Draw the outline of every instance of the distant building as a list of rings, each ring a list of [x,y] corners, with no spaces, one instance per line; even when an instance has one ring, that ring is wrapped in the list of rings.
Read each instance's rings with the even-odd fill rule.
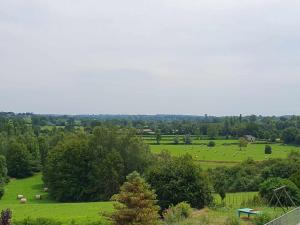
[[[143,134],[148,135],[146,134],[151,135],[155,134],[155,132],[150,129],[146,128],[145,127],[142,131]]]
[[[250,135],[245,135],[244,138],[249,142],[255,142],[256,140],[256,138],[254,136]]]

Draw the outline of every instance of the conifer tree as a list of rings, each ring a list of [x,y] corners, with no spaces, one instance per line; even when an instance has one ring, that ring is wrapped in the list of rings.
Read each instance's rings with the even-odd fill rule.
[[[139,173],[134,172],[127,176],[127,181],[121,186],[119,194],[115,194],[112,198],[113,201],[116,201],[114,207],[116,211],[109,216],[114,225],[154,225],[158,224],[158,216],[159,207],[155,204],[157,203],[156,196],[153,190],[150,189],[150,187],[140,175]]]

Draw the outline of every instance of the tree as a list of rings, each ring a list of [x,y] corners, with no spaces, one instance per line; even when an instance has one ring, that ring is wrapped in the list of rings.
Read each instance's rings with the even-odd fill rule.
[[[192,144],[192,139],[190,134],[186,134],[184,137],[184,143],[188,145],[191,144]]]
[[[209,187],[207,179],[203,175],[201,169],[194,162],[190,155],[186,155],[178,158],[168,157],[164,156],[163,158],[157,160],[157,164],[150,169],[146,175],[146,179],[155,190],[159,200],[159,205],[164,209],[168,208],[171,205],[175,205],[181,202],[185,202],[190,203],[192,207],[197,208],[202,208],[207,205],[211,203],[212,199],[211,191]]]
[[[214,190],[215,190],[215,192],[219,194],[223,202],[224,198],[225,200],[227,189],[226,191],[227,183],[227,178],[225,173],[226,169],[226,168],[219,167],[214,170],[214,173],[211,174],[211,178]]]
[[[10,177],[19,178],[24,178],[33,175],[33,172],[31,160],[31,155],[27,148],[24,144],[20,143],[15,140],[11,140],[8,147],[6,157],[7,164],[8,174]]]
[[[49,144],[46,138],[47,137],[40,137],[38,138],[39,150],[41,165],[43,166],[45,165],[46,159],[48,155],[49,149]]]
[[[248,141],[243,137],[242,136],[239,140],[239,146],[241,151],[243,147],[247,147],[248,143]]]
[[[213,141],[208,141],[210,142],[206,145],[209,147],[215,147],[216,143]]]
[[[300,189],[291,181],[287,179],[277,178],[271,178],[263,182],[260,186],[259,193],[261,197],[262,197],[267,201],[271,203],[269,204],[275,205],[277,201],[276,197],[272,199],[273,194],[274,194],[273,190],[277,188],[279,188],[283,186],[286,186],[287,193],[289,194],[291,198],[297,206],[300,202]],[[293,206],[292,202],[288,199],[287,199],[285,195],[280,195],[279,198],[281,202],[284,206]]]
[[[6,183],[7,177],[7,172],[6,161],[4,156],[0,155],[0,199],[1,199],[4,193],[4,184]]]
[[[140,138],[135,135],[135,131],[131,130],[119,130],[114,127],[110,128],[98,127],[94,129],[92,136],[84,133],[68,135],[54,148],[50,152],[44,168],[43,179],[49,190],[50,195],[57,200],[65,202],[92,201],[109,200],[112,195],[118,192],[121,184],[125,181],[126,175],[134,171],[144,172],[151,161],[151,154],[149,148],[144,144]]]
[[[217,126],[213,125],[211,125],[208,127],[207,134],[210,139],[215,139],[219,134],[219,130],[218,130]]]
[[[295,143],[298,145],[300,145],[300,134],[298,134],[295,138]]]
[[[127,176],[127,181],[121,186],[119,194],[115,194],[112,198],[112,200],[118,202],[114,204],[115,212],[109,217],[112,221],[113,225],[154,225],[158,224],[159,213],[158,215],[159,207],[155,204],[157,203],[156,196],[153,190],[151,190],[149,184],[146,183],[137,172],[133,172]]]
[[[175,145],[179,144],[179,139],[178,135],[176,135],[173,140],[173,141]]]
[[[297,128],[291,127],[286,129],[285,129],[282,134],[282,138],[284,142],[284,143],[289,144],[295,142],[297,135],[299,134],[299,130]]]
[[[289,178],[300,190],[300,171],[295,172],[297,173],[291,174],[293,175]]]
[[[156,138],[156,142],[159,146],[162,136],[161,138],[161,131],[160,130],[156,130],[155,134]]]
[[[272,154],[272,147],[270,145],[266,145],[265,148],[265,154]]]

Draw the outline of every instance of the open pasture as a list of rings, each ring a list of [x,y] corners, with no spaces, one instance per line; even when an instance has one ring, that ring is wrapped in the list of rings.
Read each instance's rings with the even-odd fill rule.
[[[34,176],[29,178],[16,180],[11,180],[9,184],[6,187],[6,192],[4,196],[0,201],[0,210],[10,208],[13,212],[14,220],[18,221],[28,217],[33,218],[43,217],[44,218],[50,218],[61,221],[65,224],[70,224],[70,220],[79,223],[83,223],[99,221],[103,220],[100,215],[101,212],[111,212],[113,209],[113,202],[99,202],[77,203],[59,203],[50,199],[48,195],[43,190],[43,183],[41,179],[41,173]],[[204,216],[208,216],[213,224],[219,225],[223,224],[227,217],[236,216],[236,210],[240,207],[242,203],[251,199],[258,193],[256,192],[246,192],[242,193],[227,193],[225,200],[226,207],[214,209],[206,209],[194,212],[201,217],[196,216],[195,220],[199,220]],[[17,194],[23,194],[29,201],[25,204],[20,204],[17,198]],[[265,212],[274,213],[273,209],[263,206],[259,208]],[[214,194],[215,203],[220,204],[221,200],[218,194]],[[37,200],[33,197],[37,194],[42,194],[42,200]]]
[[[295,151],[300,151],[300,147],[295,146],[291,145],[286,145],[278,143],[274,144],[270,144],[272,148],[273,153],[267,156],[264,152],[265,144],[249,144],[241,150],[240,149],[237,143],[237,140],[214,140],[217,146],[213,147],[208,147],[206,144],[210,141],[206,140],[197,140],[191,145],[177,144],[179,145],[161,143],[160,145],[154,144],[150,144],[151,151],[154,153],[159,153],[163,150],[169,151],[171,155],[177,156],[189,154],[193,157],[195,161],[199,162],[204,168],[211,168],[224,165],[226,166],[230,166],[247,159],[247,158],[251,158],[256,161],[260,161],[275,158],[286,158],[290,152]]]
[[[9,184],[5,188],[5,194],[0,201],[0,211],[9,207],[12,211],[14,220],[20,220],[28,217],[33,218],[43,217],[44,218],[52,218],[60,221],[65,223],[69,223],[72,219],[76,222],[84,222],[88,221],[92,222],[96,221],[103,220],[100,215],[100,212],[109,212],[113,210],[112,202],[102,202],[80,203],[59,203],[55,201],[50,199],[47,193],[43,191],[43,183],[41,179],[41,174],[38,174],[30,178],[15,180],[11,180]],[[18,194],[24,195],[27,199],[27,204],[20,204],[19,200],[16,199]],[[42,200],[35,200],[35,196],[40,194],[42,195]]]

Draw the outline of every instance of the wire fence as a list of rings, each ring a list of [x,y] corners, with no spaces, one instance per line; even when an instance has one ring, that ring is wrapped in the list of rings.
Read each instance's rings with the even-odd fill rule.
[[[299,207],[295,209],[270,222],[264,225],[300,225],[300,207]]]

